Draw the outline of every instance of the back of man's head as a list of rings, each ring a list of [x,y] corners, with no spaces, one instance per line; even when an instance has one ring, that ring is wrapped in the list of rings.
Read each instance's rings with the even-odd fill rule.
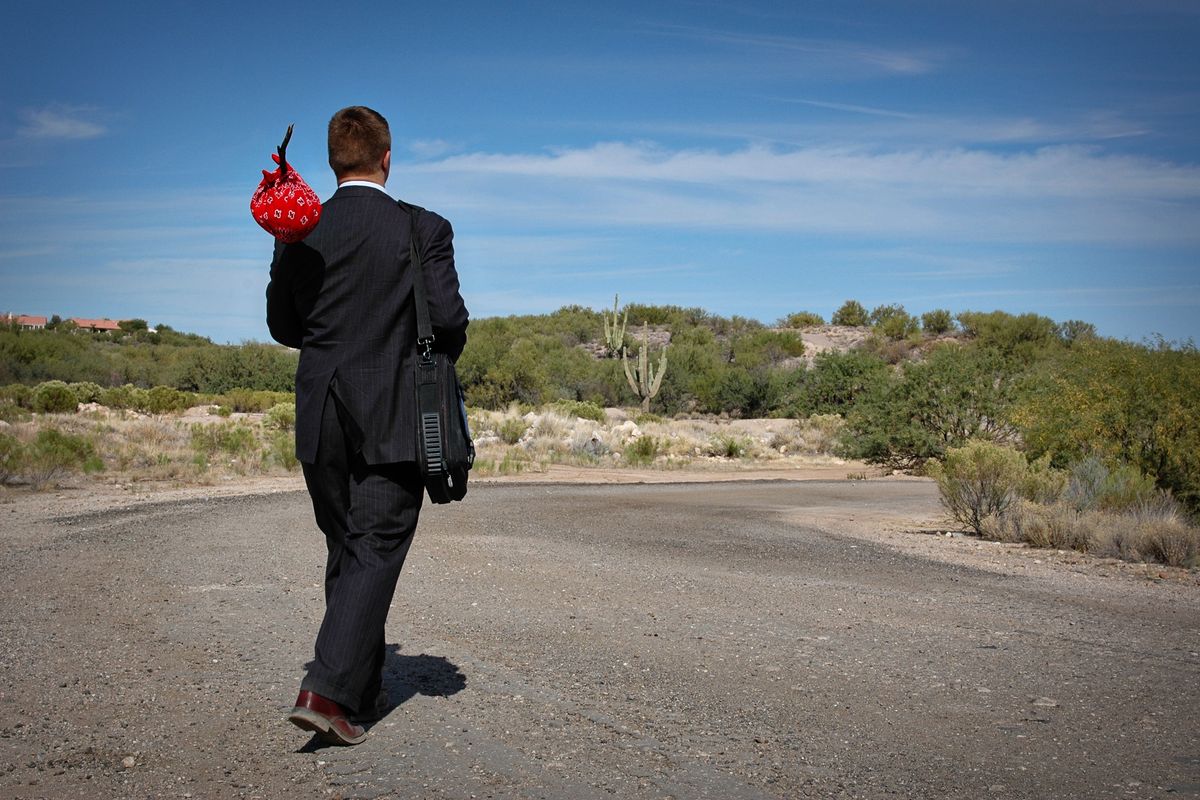
[[[363,106],[351,106],[336,112],[330,121],[328,129],[328,158],[330,166],[339,180],[347,176],[372,174],[379,170],[383,157],[391,148],[390,130],[386,119],[376,111]]]

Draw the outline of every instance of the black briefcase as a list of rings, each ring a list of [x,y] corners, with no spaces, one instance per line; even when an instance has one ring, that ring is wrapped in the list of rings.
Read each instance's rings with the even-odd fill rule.
[[[452,360],[446,354],[433,351],[434,337],[430,320],[417,232],[417,217],[423,209],[400,202],[410,215],[410,257],[414,272],[414,304],[417,317],[417,340],[419,353],[416,368],[416,396],[414,400],[418,413],[419,462],[428,496],[436,505],[464,499],[467,491],[467,479],[475,457],[475,450],[470,434],[463,392]]]
[[[444,353],[427,352],[420,356],[417,368],[417,404],[419,412],[420,462],[427,492],[432,502],[439,504],[462,500],[466,494],[468,473],[473,464],[475,452],[468,425],[464,398],[454,365]]]

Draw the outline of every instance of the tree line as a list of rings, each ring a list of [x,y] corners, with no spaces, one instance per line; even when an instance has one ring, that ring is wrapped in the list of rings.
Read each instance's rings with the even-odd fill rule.
[[[918,469],[970,441],[983,440],[1019,447],[1030,459],[1044,458],[1060,469],[1088,458],[1137,469],[1194,510],[1200,507],[1200,358],[1194,345],[1157,341],[1134,343],[1099,337],[1091,324],[1075,320],[1060,323],[1040,315],[938,310],[915,318],[897,304],[869,310],[851,299],[829,321],[861,329],[861,343],[851,350],[806,357],[802,328],[826,323],[819,315],[800,311],[769,325],[742,317],[722,317],[697,308],[628,304],[621,310],[629,323],[619,347],[606,339],[604,313],[573,305],[548,314],[474,319],[458,370],[471,406],[496,409],[516,403],[534,406],[561,401],[587,402],[603,407],[637,404],[618,351],[634,357],[653,340],[670,355],[651,409],[656,414],[801,417],[833,413],[845,419],[841,448],[846,456],[897,469]],[[236,389],[293,392],[296,351],[265,344],[222,345],[160,326],[156,335],[140,329],[116,334],[0,329],[0,384],[34,384],[50,380],[221,394]]]

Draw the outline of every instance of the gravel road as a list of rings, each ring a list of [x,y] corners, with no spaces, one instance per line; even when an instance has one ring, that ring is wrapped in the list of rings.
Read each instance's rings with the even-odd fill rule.
[[[427,507],[391,613],[386,687],[395,707],[357,748],[324,748],[284,722],[320,619],[322,542],[303,492],[147,504],[65,516],[20,497],[0,506],[0,569],[8,582],[0,596],[0,797],[10,798],[682,798],[1200,798],[1200,590],[1195,573],[1165,572],[932,534],[939,514],[935,488],[924,480],[844,480],[640,486],[477,486],[463,505]]]

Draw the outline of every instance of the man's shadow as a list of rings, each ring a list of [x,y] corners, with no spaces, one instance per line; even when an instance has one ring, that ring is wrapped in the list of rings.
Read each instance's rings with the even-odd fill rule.
[[[385,662],[383,672],[383,686],[389,697],[388,714],[392,710],[418,694],[437,697],[446,697],[462,691],[467,685],[466,677],[455,664],[444,657],[424,654],[413,656],[401,655],[399,644],[387,644],[385,648]]]
[[[412,656],[402,655],[398,644],[387,644],[385,648],[385,661],[383,669],[383,688],[387,696],[387,703],[381,714],[380,719],[363,726],[369,729],[385,719],[397,708],[418,694],[435,697],[446,697],[462,691],[467,685],[466,677],[455,664],[444,657],[425,654]],[[313,752],[330,746],[315,736],[298,752]],[[312,666],[310,662],[305,665],[306,670]]]

